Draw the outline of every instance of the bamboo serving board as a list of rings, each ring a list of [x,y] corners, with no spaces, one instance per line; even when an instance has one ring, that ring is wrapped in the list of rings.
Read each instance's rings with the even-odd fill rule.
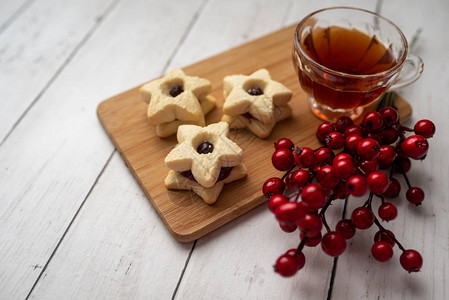
[[[270,177],[284,175],[271,166],[271,156],[274,150],[273,143],[281,137],[288,137],[296,144],[313,148],[319,146],[315,136],[316,127],[321,121],[309,112],[305,94],[301,89],[292,64],[291,56],[294,26],[289,27],[184,68],[187,75],[203,77],[211,81],[213,87],[212,94],[217,100],[217,106],[206,118],[207,124],[220,121],[222,114],[222,80],[226,75],[239,74],[249,74],[260,68],[268,69],[273,79],[282,83],[294,91],[290,104],[293,110],[293,116],[279,123],[269,137],[264,140],[256,138],[251,132],[239,130],[231,133],[231,139],[243,149],[243,163],[248,167],[248,174],[246,178],[225,185],[216,203],[209,206],[191,191],[168,191],[163,183],[168,171],[164,164],[164,158],[177,143],[175,136],[165,139],[158,138],[155,134],[155,129],[146,119],[147,104],[140,99],[139,86],[102,102],[98,107],[97,113],[104,128],[134,176],[170,232],[178,241],[187,242],[197,239],[254,208],[267,200],[262,194],[261,189],[263,182]],[[411,106],[398,96],[396,103],[402,119],[408,118],[411,114]]]

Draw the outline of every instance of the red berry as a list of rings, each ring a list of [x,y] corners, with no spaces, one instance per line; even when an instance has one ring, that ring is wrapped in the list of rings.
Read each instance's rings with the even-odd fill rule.
[[[284,254],[278,258],[274,267],[274,271],[280,275],[284,277],[289,277],[294,275],[298,270],[298,265],[295,257],[293,257],[289,255]]]
[[[363,127],[370,131],[376,130],[381,128],[383,124],[383,120],[382,115],[378,112],[372,111],[374,112],[370,112],[366,113],[362,120]]]
[[[296,224],[288,223],[279,222],[279,227],[280,225],[281,230],[285,231],[283,232],[291,233],[295,231],[297,227]]]
[[[326,202],[326,193],[322,185],[314,183],[312,183],[305,186],[302,191],[301,194],[302,201],[306,203],[308,206],[319,209],[323,207]]]
[[[419,205],[423,202],[424,198],[424,193],[422,189],[418,187],[412,187],[407,190],[406,197],[409,202],[418,206]]]
[[[290,139],[286,138],[280,138],[275,144],[275,148],[276,150],[283,149],[287,149],[291,151],[293,151],[294,145],[292,141]]]
[[[392,126],[396,124],[399,120],[399,115],[396,109],[392,107],[385,107],[380,110],[379,111],[383,119],[383,124],[387,126]]]
[[[352,159],[343,159],[336,161],[333,166],[335,170],[335,172],[339,179],[345,180],[347,179],[355,173],[355,165]]]
[[[383,220],[388,222],[389,221],[395,219],[397,216],[397,209],[395,205],[389,202],[385,202],[379,207],[378,212],[379,217]]]
[[[291,256],[295,258],[297,263],[297,269],[299,270],[303,268],[305,264],[305,255],[301,252],[298,254],[296,254],[296,249],[290,249],[284,254]]]
[[[360,175],[355,175],[351,177],[350,177],[347,182],[347,187],[350,194],[356,197],[360,197],[364,195],[366,192],[368,188],[368,183],[365,177],[364,177]]]
[[[359,166],[363,172],[366,176],[373,172],[378,171],[380,166],[379,167],[379,163],[377,159],[372,159],[374,160],[366,160],[359,162]]]
[[[326,136],[325,141],[327,145],[329,148],[334,150],[342,148],[345,144],[345,137],[343,133],[339,132],[332,132]]]
[[[268,204],[270,211],[274,213],[276,208],[281,204],[289,202],[288,198],[281,194],[276,194],[271,197]]]
[[[309,247],[314,247],[321,243],[322,237],[321,231],[318,235],[310,237],[307,237],[307,239],[305,243],[305,245]],[[301,240],[305,238],[306,236],[303,234],[305,233],[300,232],[300,236]]]
[[[353,160],[353,157],[349,154],[344,152],[340,152],[342,153],[337,154],[334,159],[333,162],[334,165],[337,161],[345,159]]]
[[[281,194],[283,193],[285,188],[285,184],[282,179],[275,177],[267,179],[263,185],[262,190],[265,197],[270,198],[274,195],[277,194]]]
[[[352,135],[347,136],[345,142],[345,149],[350,153],[355,154],[357,151],[357,147],[359,143],[363,138],[361,135],[356,134],[352,134]]]
[[[381,262],[385,262],[391,259],[393,255],[393,251],[392,246],[388,243],[384,241],[377,241],[372,247],[371,252],[374,258],[379,261]]]
[[[333,189],[333,193],[334,193],[337,199],[346,199],[350,194],[349,190],[348,190],[346,182],[339,182],[335,188]]]
[[[420,159],[424,158],[428,151],[429,145],[427,141],[423,136],[419,135],[414,135],[405,139],[401,144],[401,149],[404,154],[413,159]]]
[[[350,239],[354,236],[356,232],[356,228],[355,227],[349,219],[343,219],[339,221],[336,226],[336,231],[340,233],[345,239]]]
[[[316,236],[320,234],[322,227],[322,221],[320,217],[318,215],[310,213],[306,213],[305,217],[302,219],[297,223],[298,227],[305,236],[310,237]]]
[[[381,194],[388,188],[389,184],[389,180],[386,174],[380,171],[376,171],[369,174],[367,178],[368,184],[370,191],[376,194]]]
[[[394,178],[390,178],[390,183],[387,189],[383,194],[384,197],[389,198],[397,198],[399,195],[401,188],[401,186],[398,180]]]
[[[292,182],[292,178],[293,172],[291,172],[285,177],[284,181],[285,179],[285,184],[288,189],[296,189],[296,188]]]
[[[435,126],[433,122],[429,120],[424,119],[419,121],[415,124],[414,129],[415,134],[423,136],[425,138],[430,138],[434,135],[436,130]]]
[[[294,157],[296,165],[300,168],[308,168],[312,166],[315,162],[315,153],[311,148],[305,147],[301,147],[303,148],[296,148],[294,152]]]
[[[318,209],[311,207],[308,205],[303,201],[299,201],[298,204],[302,210],[305,210],[303,211],[316,214],[318,213]]]
[[[387,168],[391,167],[391,166],[397,155],[395,150],[392,146],[388,145],[381,145],[379,151],[379,155],[377,158],[379,162],[380,168],[384,169]]]
[[[272,163],[274,167],[278,170],[282,171],[286,171],[292,168],[294,164],[294,158],[293,154],[290,150],[281,148],[275,151],[272,156]]]
[[[353,134],[359,135],[361,136],[363,135],[363,131],[361,127],[358,125],[352,125],[348,127],[347,127],[344,133],[346,135],[344,136],[349,136]]]
[[[369,138],[373,139],[378,142],[379,145],[383,143],[383,131],[379,130],[368,132],[365,136],[365,138]]]
[[[318,127],[316,133],[317,138],[322,142],[324,142],[324,140],[328,134],[334,131],[335,131],[335,129],[334,124],[333,124],[329,122],[322,122]]]
[[[398,173],[400,173],[403,171],[405,173],[407,173],[411,168],[411,161],[409,158],[399,157],[398,157],[396,162],[395,164],[394,171]],[[400,170],[402,169],[402,171]]]
[[[353,120],[347,116],[344,116],[340,117],[336,120],[335,125],[336,128],[339,132],[344,133],[347,128],[352,125],[353,125]]]
[[[277,206],[274,212],[276,218],[279,222],[286,223],[291,223],[295,224],[297,223],[302,219],[303,219],[306,213],[305,211],[301,209],[297,202],[287,202],[281,204]]]
[[[332,231],[325,234],[322,239],[321,245],[324,252],[329,255],[333,257],[337,257],[343,253],[346,247],[346,242],[344,237],[340,233],[333,231]]]
[[[333,160],[335,156],[334,152],[331,149],[327,148],[320,148],[315,151],[316,163],[319,166],[328,165],[332,164]]]
[[[358,207],[353,211],[351,216],[351,220],[354,226],[358,229],[367,229],[371,227],[374,222],[374,216],[371,210],[365,207]]]
[[[395,147],[395,151],[397,152],[397,156],[401,158],[408,158],[408,156],[403,152],[401,148],[402,142],[401,140],[401,143],[397,143]]]
[[[383,144],[387,144],[388,145],[394,143],[398,139],[399,135],[399,130],[394,127],[390,127],[383,129],[382,136],[382,140]]]
[[[330,189],[334,188],[338,183],[338,179],[335,171],[333,166],[327,165],[326,165],[319,168],[316,175],[317,182],[323,186]]]
[[[357,146],[357,153],[363,161],[364,160],[372,160],[376,158],[379,154],[380,147],[378,142],[375,140],[371,138],[365,138],[360,141]]]
[[[396,242],[392,239],[396,237],[395,236],[390,230],[383,231],[379,230],[380,231],[377,231],[374,237],[374,242],[380,241],[384,241],[388,243],[393,247],[394,247],[395,243]]]
[[[287,187],[291,189],[295,189],[299,190],[306,184],[309,179],[309,172],[305,170],[301,169],[300,169],[290,173],[289,174],[286,178],[286,183]]]
[[[400,259],[401,266],[407,271],[410,273],[413,272],[419,272],[422,266],[423,262],[422,255],[421,257],[420,253],[414,250],[406,250],[401,254]]]

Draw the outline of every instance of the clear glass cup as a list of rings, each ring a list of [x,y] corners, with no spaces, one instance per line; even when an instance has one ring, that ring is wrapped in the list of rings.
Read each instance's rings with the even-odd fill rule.
[[[386,92],[406,86],[419,78],[423,70],[423,64],[422,59],[409,53],[407,41],[400,29],[389,20],[375,13],[362,9],[346,7],[333,7],[320,10],[306,16],[297,26],[294,37],[293,62],[302,88],[307,93],[310,109],[315,115],[324,120],[335,120],[339,117],[345,115],[355,119],[363,113],[365,107],[377,100]]]

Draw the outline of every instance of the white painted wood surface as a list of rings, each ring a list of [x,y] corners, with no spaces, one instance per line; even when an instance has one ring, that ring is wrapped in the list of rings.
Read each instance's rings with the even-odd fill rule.
[[[195,0],[183,1],[108,0],[70,1],[40,0],[21,1],[3,0],[0,5],[0,208],[0,299],[20,299],[28,296],[39,299],[77,298],[176,299],[322,299],[327,297],[333,261],[319,249],[306,249],[306,268],[290,279],[281,278],[272,272],[272,264],[283,251],[298,245],[297,233],[287,234],[282,232],[264,205],[194,243],[179,244],[169,234],[107,138],[96,117],[95,108],[101,100],[158,76],[174,66],[182,67],[298,21],[309,12],[326,6],[349,5],[375,10],[376,1],[244,1]],[[393,261],[382,264],[374,261],[369,254],[373,230],[359,233],[339,260],[331,299],[447,299],[449,257],[446,182],[449,177],[449,164],[445,157],[449,144],[444,135],[449,128],[449,104],[445,99],[449,93],[449,41],[444,38],[449,24],[449,6],[446,0],[418,1],[384,1],[381,12],[400,26],[408,38],[421,26],[424,30],[414,51],[425,60],[425,72],[420,81],[400,92],[415,108],[411,123],[422,118],[431,118],[437,124],[437,137],[431,141],[430,155],[424,162],[415,164],[410,176],[413,183],[425,187],[426,203],[417,209],[402,201],[398,219],[388,224],[406,246],[421,251],[425,266],[419,274],[408,274],[400,268],[397,252]],[[342,211],[336,204],[332,210]]]
[[[46,1],[36,1],[30,4],[0,35],[0,49],[1,56],[0,67],[2,71],[0,75],[2,108],[0,112],[0,143],[5,137],[12,130],[21,117],[46,91],[60,73],[67,65],[68,61],[74,56],[98,24],[104,14],[107,13],[114,0],[83,0],[74,2],[65,0],[48,0]]]
[[[0,4],[0,32],[6,29],[10,24],[14,22],[14,20],[20,16],[23,11],[27,9],[27,7],[31,4],[33,0],[19,0],[15,1],[1,1]]]

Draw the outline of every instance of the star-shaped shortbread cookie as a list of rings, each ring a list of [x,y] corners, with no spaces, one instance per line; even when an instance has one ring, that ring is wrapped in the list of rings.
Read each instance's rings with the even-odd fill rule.
[[[268,137],[277,122],[290,116],[291,110],[287,103],[291,100],[292,91],[280,83],[271,79],[269,72],[265,69],[260,69],[248,76],[242,75],[234,75],[225,77],[223,81],[225,101],[223,107],[223,121],[239,120],[238,125],[232,123],[230,127],[247,127],[257,135],[262,138]]]
[[[209,81],[198,77],[188,76],[180,69],[175,68],[171,71],[161,78],[148,83],[142,86],[140,90],[143,100],[149,104],[147,114],[148,119],[151,124],[157,125],[174,121],[182,121],[197,122],[204,125],[204,116],[200,102],[211,90],[211,85]]]
[[[229,183],[242,178],[246,176],[247,172],[246,167],[242,164],[232,168],[228,176],[211,187],[207,188],[202,186],[195,181],[188,178],[184,176],[180,173],[176,171],[170,170],[168,175],[165,180],[166,188],[172,189],[191,190],[204,200],[207,204],[212,204],[216,202],[225,184]]]
[[[219,122],[203,127],[192,125],[181,125],[178,129],[177,135],[178,145],[169,153],[165,159],[165,163],[168,168],[177,171],[186,171],[190,170],[194,178],[201,186],[208,187],[212,187],[216,182],[219,176],[221,167],[231,167],[239,165],[242,160],[242,150],[239,146],[229,139],[229,125],[225,122]],[[202,145],[206,145],[207,151],[198,151]],[[199,152],[208,152],[204,154]]]

